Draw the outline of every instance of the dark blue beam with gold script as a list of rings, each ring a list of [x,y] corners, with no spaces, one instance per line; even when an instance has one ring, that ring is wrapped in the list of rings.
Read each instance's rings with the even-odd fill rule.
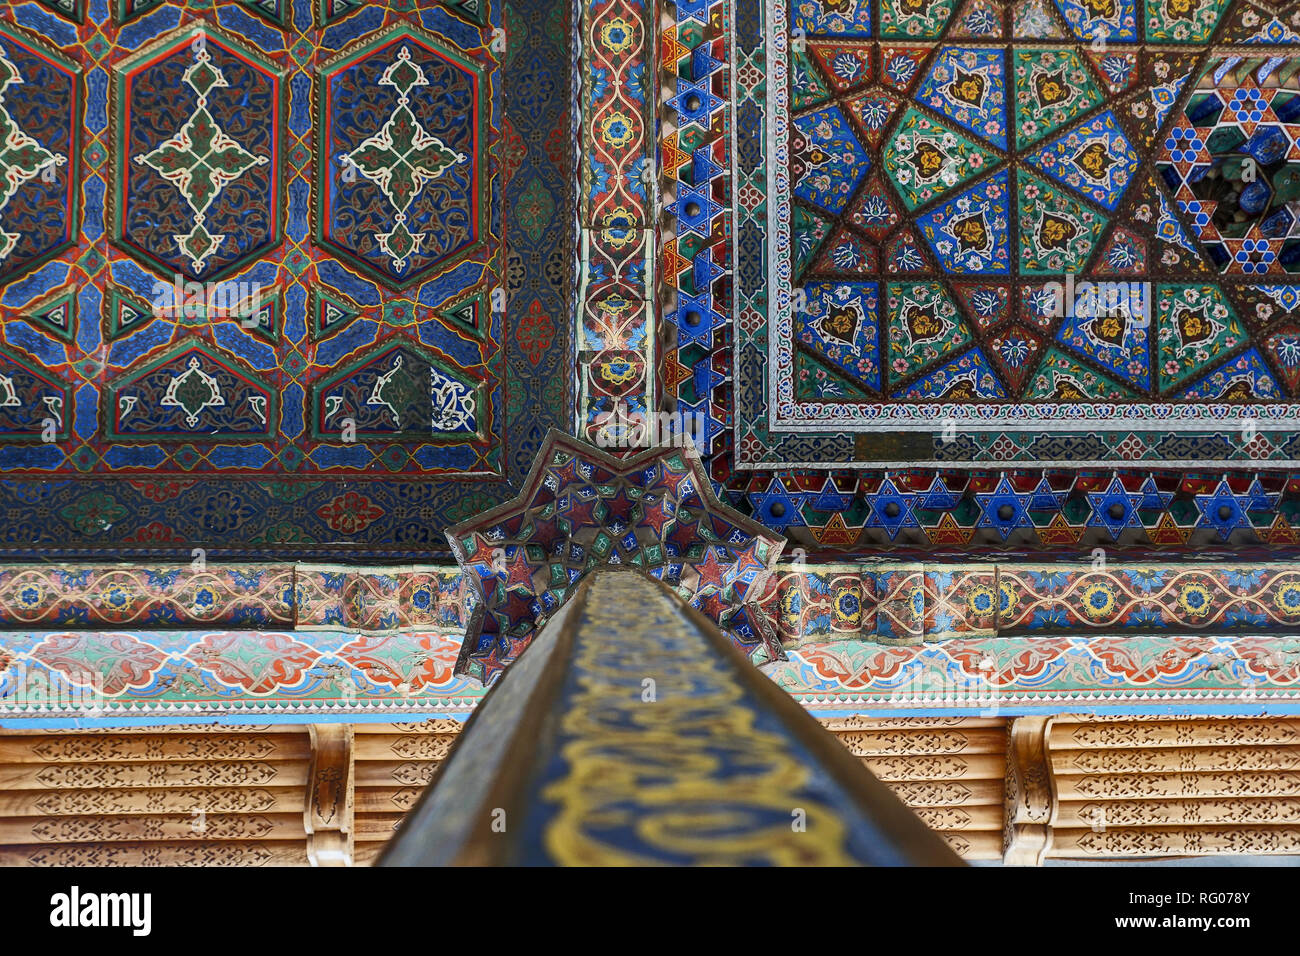
[[[442,769],[386,849],[378,865],[959,865],[959,859],[842,746],[786,694],[757,670],[707,616],[686,604],[665,585],[629,567],[591,570],[569,601],[554,614],[476,710]]]

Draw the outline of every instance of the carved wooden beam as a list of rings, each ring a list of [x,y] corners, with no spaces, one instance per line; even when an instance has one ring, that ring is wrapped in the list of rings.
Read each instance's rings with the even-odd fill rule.
[[[1283,772],[1209,773],[1106,774],[1084,775],[1060,775],[1055,778],[1061,800],[1112,799],[1154,799],[1200,797],[1235,797],[1300,796],[1300,773]]]
[[[1113,827],[1081,829],[1064,829],[1057,831],[1053,856],[1059,858],[1135,858],[1146,857],[1231,854],[1268,855],[1292,855],[1300,853],[1300,825],[1240,827],[1239,826]]]
[[[1052,750],[1066,750],[1080,748],[1109,748],[1177,747],[1225,745],[1232,746],[1256,746],[1300,744],[1300,720],[1293,718],[1257,719],[1250,718],[1181,720],[1159,719],[1123,719],[1079,721],[1078,717],[1057,719],[1051,731]]]
[[[289,760],[285,761],[174,761],[139,763],[86,763],[52,764],[29,763],[0,765],[0,790],[131,788],[195,787],[302,786],[308,779],[308,760]]]
[[[965,859],[1039,863],[1046,859],[1108,860],[1215,854],[1277,855],[1299,853],[1300,789],[1294,760],[1300,744],[1300,721],[1293,718],[1161,717],[1146,719],[1067,715],[1015,721],[998,717],[826,718],[821,721],[849,757],[872,769],[917,816]],[[326,809],[338,789],[330,778],[315,786],[318,770],[346,766],[346,727],[319,724],[314,748],[308,725],[99,728],[0,734],[0,768],[19,787],[0,791],[0,860],[31,865],[126,864],[303,865],[347,862],[345,823]],[[407,818],[458,735],[460,723],[437,719],[407,724],[360,724],[352,727],[351,770],[355,792],[351,834],[353,864],[370,864]],[[1047,815],[1026,778],[1048,765],[1061,795]],[[262,785],[270,767],[278,784]],[[313,800],[323,807],[310,821]]]
[[[47,815],[196,813],[254,813],[301,812],[303,804],[302,788],[274,787],[178,787],[170,788],[50,790],[35,790],[0,792],[0,817],[43,816]]]
[[[109,754],[114,762],[200,761],[305,760],[311,756],[305,734],[252,733],[162,734],[132,734],[124,733],[0,738],[0,764],[35,763],[52,763],[67,764],[101,761]]]
[[[958,864],[959,858],[848,751],[740,653],[711,620],[688,605],[661,583],[630,569],[596,569],[580,584],[575,594],[546,624],[473,714],[431,787],[387,846],[380,865],[479,864],[602,865],[609,864]],[[951,839],[980,843],[981,834]]]
[[[0,820],[0,844],[155,841],[276,840],[299,840],[303,834],[301,816],[291,813],[271,814],[221,813],[158,814],[27,817]]]
[[[307,864],[303,841],[217,841],[90,843],[68,844],[19,845],[0,847],[0,866],[50,866],[57,867],[80,866],[104,867],[111,866],[201,866],[303,866]]]

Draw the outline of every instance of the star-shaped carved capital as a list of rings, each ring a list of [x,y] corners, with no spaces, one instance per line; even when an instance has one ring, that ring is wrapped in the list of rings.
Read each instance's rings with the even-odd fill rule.
[[[523,650],[543,623],[573,592],[584,573],[610,563],[629,564],[664,581],[689,602],[703,596],[705,609],[746,653],[763,652],[770,659],[782,658],[779,642],[761,614],[744,612],[752,595],[760,594],[786,542],[768,529],[717,500],[697,454],[690,448],[662,448],[619,459],[573,437],[551,430],[518,497],[446,532],[459,564],[468,571],[480,595],[455,670],[489,684]],[[509,641],[484,641],[479,638],[496,625],[511,636]],[[533,591],[540,581],[552,582],[546,591]],[[554,518],[541,517],[554,501]],[[529,556],[526,544],[542,545]],[[689,502],[689,516],[682,511],[682,500]],[[557,518],[567,527],[567,537],[557,525]],[[561,550],[553,546],[563,539],[568,545]]]

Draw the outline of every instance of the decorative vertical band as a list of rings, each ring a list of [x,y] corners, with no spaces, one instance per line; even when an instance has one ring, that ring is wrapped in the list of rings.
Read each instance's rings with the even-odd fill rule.
[[[654,294],[655,230],[657,195],[654,150],[656,124],[650,79],[654,48],[653,5],[643,0],[598,0],[582,7],[580,60],[582,129],[580,166],[579,225],[582,261],[576,334],[579,382],[576,434],[605,448],[629,450],[660,444],[655,404],[656,332]]]

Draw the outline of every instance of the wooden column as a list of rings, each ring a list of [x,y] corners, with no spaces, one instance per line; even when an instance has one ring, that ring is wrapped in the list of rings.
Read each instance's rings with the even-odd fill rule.
[[[314,724],[309,727],[312,746],[312,757],[308,780],[304,821],[307,837],[307,855],[313,866],[351,866],[354,858],[354,734],[352,726],[344,724]]]
[[[1048,756],[1048,742],[1052,721],[1051,717],[1027,716],[1013,719],[1007,729],[1007,743],[1004,809],[1003,862],[1012,865],[1041,865],[1052,847],[1052,828],[1057,806],[1054,783]]]

